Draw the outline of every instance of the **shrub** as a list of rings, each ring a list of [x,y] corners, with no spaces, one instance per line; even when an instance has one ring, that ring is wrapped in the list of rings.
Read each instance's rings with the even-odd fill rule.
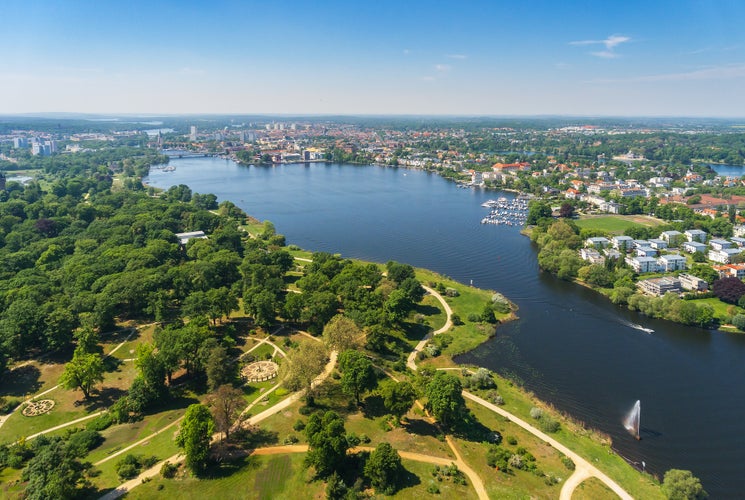
[[[142,467],[142,465],[137,457],[132,454],[127,454],[117,462],[115,469],[118,475],[122,479],[132,479],[138,475]]]
[[[732,323],[737,329],[741,330],[745,330],[745,315],[743,314],[736,314],[732,319]]]
[[[158,460],[157,456],[151,455],[141,459],[141,462],[144,469],[148,469],[154,466],[158,461]]]
[[[560,428],[560,423],[557,421],[549,417],[544,417],[541,421],[541,428],[544,432],[553,433],[557,432]]]
[[[359,437],[360,441],[365,444],[367,444],[371,442],[371,441],[370,437],[366,434],[361,434]]]
[[[427,488],[427,492],[431,494],[440,494],[440,490],[438,485],[433,481],[430,481],[430,482]]]
[[[494,445],[489,448],[486,455],[487,463],[490,467],[495,467],[506,472],[509,468],[509,461],[511,454],[509,451],[497,445]]]
[[[508,464],[512,467],[516,469],[523,469],[524,467],[524,461],[522,456],[518,454],[514,454],[510,456]]]
[[[293,429],[296,431],[301,431],[305,428],[305,424],[306,425],[304,421],[300,419],[298,419],[293,425]]]
[[[288,445],[295,444],[300,441],[299,440],[295,435],[289,435],[284,439],[283,444]]]
[[[508,436],[506,439],[507,443],[514,446],[515,444],[516,446],[518,442],[517,440],[514,436]]]
[[[350,447],[355,447],[359,445],[361,440],[355,433],[350,433],[346,435],[346,439],[349,446]]]
[[[536,419],[540,419],[543,415],[543,413],[541,409],[535,407],[531,408],[530,413],[531,418]]]
[[[100,415],[92,420],[86,425],[86,429],[99,432],[104,430],[112,425],[114,420],[112,415],[109,413],[105,413]]]
[[[166,461],[161,468],[160,473],[162,477],[167,478],[173,478],[178,470],[178,464],[171,464],[170,462]]]
[[[451,320],[453,324],[453,325],[458,326],[463,324],[463,322],[459,315],[454,313],[454,314],[451,315]]]
[[[21,400],[13,398],[0,397],[0,414],[4,415],[9,413],[19,405],[21,404]]]
[[[469,314],[468,314],[467,318],[469,322],[476,323],[481,321],[481,316],[475,313],[471,313]]]
[[[67,444],[67,448],[68,452],[77,457],[81,458],[88,454],[89,451],[98,446],[103,442],[103,439],[98,431],[85,429],[87,430],[78,430],[70,434]]]
[[[561,459],[561,460],[563,464],[567,469],[571,471],[575,470],[576,466],[574,462],[568,457],[562,454]]]

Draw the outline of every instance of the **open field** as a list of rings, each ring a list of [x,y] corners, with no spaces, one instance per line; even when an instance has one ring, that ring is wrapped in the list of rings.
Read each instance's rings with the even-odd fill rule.
[[[650,216],[640,215],[604,215],[600,216],[583,216],[579,219],[574,221],[578,227],[583,228],[600,230],[619,235],[628,228],[638,225],[649,227],[655,227],[663,224],[664,221]]]

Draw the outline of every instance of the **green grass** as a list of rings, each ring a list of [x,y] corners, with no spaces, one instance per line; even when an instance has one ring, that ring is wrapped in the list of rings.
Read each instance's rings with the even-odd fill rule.
[[[742,313],[743,309],[737,306],[723,302],[715,297],[713,297],[702,299],[696,299],[691,301],[698,305],[706,304],[711,306],[714,311],[714,316],[721,321],[730,316],[727,309],[734,307],[736,313]]]
[[[201,500],[207,498],[218,498],[222,500],[262,499],[293,500],[300,498],[323,498],[324,482],[308,482],[308,473],[303,467],[304,453],[273,456],[250,456],[234,462],[222,464],[211,469],[206,478],[198,479],[192,477],[171,479],[156,478],[132,490],[126,497],[133,499],[188,499]]]
[[[591,477],[579,484],[572,495],[572,500],[607,500],[618,499],[619,497],[597,478]]]
[[[578,227],[582,228],[599,230],[614,234],[622,234],[626,229],[637,226],[654,227],[660,225],[664,222],[650,217],[638,216],[607,215],[609,216],[589,217],[584,217],[574,221]]]
[[[406,472],[404,482],[396,493],[393,498],[404,500],[421,500],[425,498],[458,499],[464,500],[478,498],[470,483],[466,485],[457,485],[447,478],[444,478],[442,482],[436,480],[432,474],[435,466],[431,464],[404,459],[402,459],[402,465]],[[439,494],[428,493],[427,489],[431,483],[436,484],[440,492]],[[374,498],[385,498],[381,495]]]

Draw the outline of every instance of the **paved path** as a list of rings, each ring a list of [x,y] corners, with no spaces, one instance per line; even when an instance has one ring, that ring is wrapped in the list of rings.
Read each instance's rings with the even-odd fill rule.
[[[181,421],[184,417],[182,416],[177,419],[171,423],[164,427],[156,431],[144,438],[130,445],[125,448],[120,450],[93,464],[94,466],[98,466],[140,445],[150,440],[155,437],[159,434],[175,425]]]
[[[443,327],[442,327],[436,331],[429,333],[416,345],[414,349],[409,355],[407,359],[407,367],[413,371],[417,371],[416,361],[416,357],[421,351],[432,337],[433,336],[448,331],[452,326],[452,310],[443,297],[433,289],[422,285],[425,290],[439,301],[443,307],[447,315],[447,320]]]
[[[604,483],[622,499],[627,500],[634,500],[624,489],[589,462],[553,438],[516,416],[493,404],[467,391],[463,391],[463,396],[468,399],[475,402],[496,413],[508,418],[513,422],[552,446],[557,450],[569,457],[575,464],[575,475],[579,475],[579,478],[565,482],[561,492],[561,499],[570,499],[575,487],[583,480],[590,476],[596,477]]]

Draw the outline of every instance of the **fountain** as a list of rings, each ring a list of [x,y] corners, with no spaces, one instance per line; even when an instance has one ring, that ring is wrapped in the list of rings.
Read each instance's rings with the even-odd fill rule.
[[[624,426],[637,440],[640,440],[640,402],[638,399],[629,413],[626,417],[623,422]]]

